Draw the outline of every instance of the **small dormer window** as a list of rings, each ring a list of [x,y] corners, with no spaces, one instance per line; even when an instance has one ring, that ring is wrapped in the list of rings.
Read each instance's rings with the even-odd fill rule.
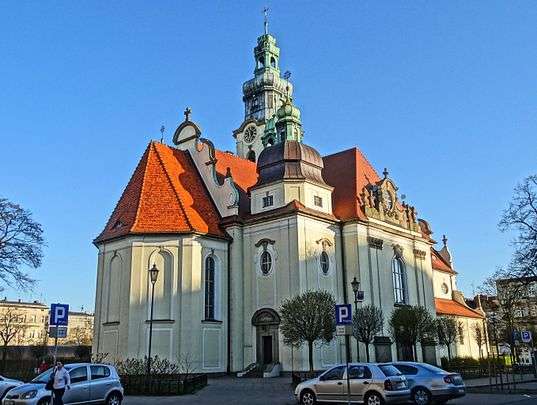
[[[323,207],[323,202],[322,197],[318,196],[314,196],[314,205],[318,207]]]
[[[273,205],[273,196],[268,194],[267,195],[263,197],[263,208],[265,208]]]

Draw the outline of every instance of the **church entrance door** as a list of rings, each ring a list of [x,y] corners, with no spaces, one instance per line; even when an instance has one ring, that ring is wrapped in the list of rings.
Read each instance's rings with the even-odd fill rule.
[[[263,336],[262,339],[263,360],[263,364],[268,364],[272,363],[273,359],[273,353],[272,336]]]
[[[256,329],[256,363],[263,365],[279,362],[279,332],[280,316],[272,309],[268,308],[264,308],[257,311],[252,318],[252,323]]]

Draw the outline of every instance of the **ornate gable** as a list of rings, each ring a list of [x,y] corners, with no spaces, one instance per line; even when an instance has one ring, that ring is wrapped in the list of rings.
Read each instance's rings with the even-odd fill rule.
[[[373,218],[403,227],[403,228],[418,232],[420,228],[417,221],[417,213],[414,207],[399,201],[397,193],[398,188],[395,184],[388,176],[389,172],[385,169],[383,173],[384,177],[380,181],[368,184],[364,187],[360,196],[362,208],[368,218]]]

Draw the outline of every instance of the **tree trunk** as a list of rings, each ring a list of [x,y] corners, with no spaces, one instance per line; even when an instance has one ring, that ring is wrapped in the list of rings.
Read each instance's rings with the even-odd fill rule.
[[[367,342],[365,344],[366,356],[366,360],[369,364],[370,360],[369,347],[369,343]]]
[[[313,366],[313,342],[308,342],[308,350],[309,364],[310,372],[312,372],[314,371]]]
[[[451,361],[451,345],[449,344],[445,345],[447,346],[448,356],[448,360]]]

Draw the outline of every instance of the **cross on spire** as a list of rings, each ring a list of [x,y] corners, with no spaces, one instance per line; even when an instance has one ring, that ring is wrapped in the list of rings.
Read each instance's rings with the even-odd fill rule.
[[[161,138],[160,142],[163,143],[163,139],[164,137],[163,135],[165,130],[165,126],[163,124],[160,129],[161,134]]]
[[[184,112],[185,117],[185,121],[190,121],[190,117],[191,113],[192,112],[190,107],[187,107]]]
[[[383,174],[384,176],[384,178],[388,178],[389,173],[387,168],[384,168]]]
[[[263,9],[264,17],[264,34],[267,35],[268,33],[268,13],[269,9],[270,8],[266,7]]]

